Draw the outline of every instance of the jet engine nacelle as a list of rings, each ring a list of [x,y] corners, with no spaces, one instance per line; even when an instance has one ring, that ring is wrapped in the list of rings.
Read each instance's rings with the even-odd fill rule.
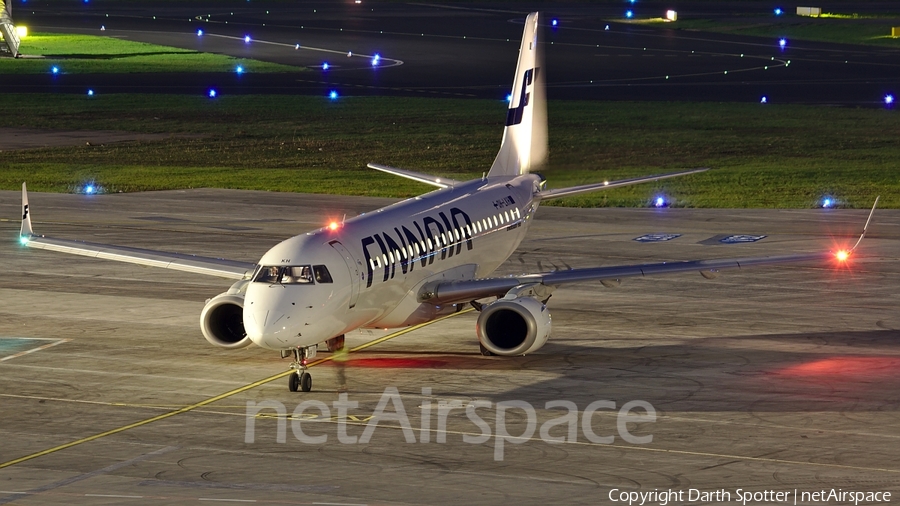
[[[230,290],[209,300],[201,312],[200,323],[202,332],[207,341],[216,346],[228,349],[236,349],[248,346],[251,342],[244,328],[243,317],[243,308],[244,298],[243,293],[235,294]]]
[[[542,302],[530,297],[522,297],[513,299],[501,299],[483,307],[476,325],[478,337],[483,347],[496,355],[505,356],[523,355],[537,350],[545,344],[551,331],[551,317],[548,309]]]

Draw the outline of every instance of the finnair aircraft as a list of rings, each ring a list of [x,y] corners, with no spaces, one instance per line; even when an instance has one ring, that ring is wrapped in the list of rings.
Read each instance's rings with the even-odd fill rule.
[[[288,239],[272,247],[256,264],[44,237],[33,232],[26,189],[23,183],[23,217],[20,241],[29,247],[178,270],[238,280],[227,291],[209,300],[200,314],[202,335],[213,345],[233,350],[253,344],[280,352],[283,359],[293,355],[290,391],[311,391],[312,383],[306,364],[323,342],[331,352],[343,347],[344,334],[359,328],[394,328],[416,325],[472,306],[480,312],[475,328],[483,355],[517,356],[533,352],[544,346],[551,332],[551,318],[546,303],[552,290],[570,283],[692,271],[710,276],[720,269],[789,262],[843,260],[854,250],[759,258],[708,260],[579,269],[505,277],[490,276],[518,248],[542,201],[700,172],[704,169],[551,190],[545,189],[543,178],[530,170],[539,168],[547,159],[547,135],[543,69],[541,65],[538,12],[527,16],[513,86],[513,93],[500,150],[485,177],[470,181],[459,181],[373,164],[368,167],[438,187],[435,191]]]

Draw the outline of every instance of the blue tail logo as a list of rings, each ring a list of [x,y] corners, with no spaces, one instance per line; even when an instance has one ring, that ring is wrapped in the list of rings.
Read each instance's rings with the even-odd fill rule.
[[[506,127],[521,124],[525,107],[529,104],[530,93],[528,93],[527,89],[534,81],[539,70],[538,68],[526,70],[524,76],[521,91],[517,107],[509,109],[506,122]]]

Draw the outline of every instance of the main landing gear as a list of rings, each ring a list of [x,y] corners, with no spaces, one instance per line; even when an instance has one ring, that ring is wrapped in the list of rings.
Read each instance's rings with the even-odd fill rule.
[[[289,353],[293,352],[294,360],[290,367],[293,371],[288,378],[288,384],[290,392],[298,392],[296,391],[309,392],[312,388],[312,380],[311,376],[307,371],[307,364],[309,359],[315,357],[317,346],[310,346],[312,347],[298,348],[290,350],[282,350],[282,358],[286,358]]]

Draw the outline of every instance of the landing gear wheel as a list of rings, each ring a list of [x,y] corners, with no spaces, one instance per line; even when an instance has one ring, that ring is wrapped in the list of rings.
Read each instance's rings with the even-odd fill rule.
[[[301,382],[299,376],[295,373],[289,375],[289,382],[288,380],[289,391],[294,392],[298,392]]]
[[[495,354],[490,351],[483,345],[479,343],[480,349],[481,354],[484,356],[495,356],[493,355]]]
[[[312,381],[311,376],[308,372],[303,372],[300,376],[298,381],[300,387],[303,392],[307,392],[311,391],[312,385]]]

